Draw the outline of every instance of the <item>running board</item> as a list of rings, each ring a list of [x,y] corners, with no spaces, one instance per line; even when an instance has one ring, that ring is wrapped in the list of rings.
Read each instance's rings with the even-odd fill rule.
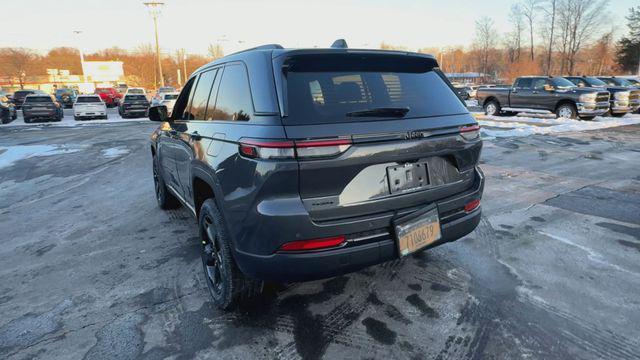
[[[517,112],[531,113],[546,114],[551,114],[551,111],[545,110],[536,109],[522,108],[518,108],[505,107],[501,108],[502,111]]]

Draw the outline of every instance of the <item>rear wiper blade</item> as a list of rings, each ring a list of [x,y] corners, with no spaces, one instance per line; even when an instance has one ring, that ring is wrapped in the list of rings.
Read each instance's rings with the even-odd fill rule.
[[[375,108],[364,110],[348,112],[345,116],[352,117],[404,117],[411,109],[407,107],[392,107],[390,108]]]

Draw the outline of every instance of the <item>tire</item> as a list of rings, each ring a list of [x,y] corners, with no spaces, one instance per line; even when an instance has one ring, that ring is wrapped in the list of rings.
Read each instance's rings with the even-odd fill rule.
[[[76,121],[80,121],[80,117],[74,115],[74,120]]]
[[[619,118],[624,116],[627,114],[625,113],[612,113],[611,116]]]
[[[485,115],[492,116],[500,116],[501,112],[501,108],[499,103],[495,100],[491,100],[487,102],[486,102],[483,107],[484,107]]]
[[[11,116],[9,110],[0,110],[0,124],[4,124],[9,123]]]
[[[178,208],[180,204],[178,200],[168,189],[165,184],[160,171],[157,157],[155,155],[153,158],[153,172],[154,188],[157,202],[159,207],[164,210],[173,209]]]
[[[24,122],[27,123],[31,123],[31,119],[27,117],[24,117]]]
[[[557,117],[560,118],[564,118],[575,119],[578,117],[577,110],[574,104],[569,103],[565,103],[558,106],[555,112]]]
[[[583,116],[579,118],[582,120],[584,120],[589,121],[594,119],[596,117],[594,116]]]
[[[238,267],[233,258],[231,250],[231,243],[222,216],[213,199],[206,199],[201,207],[198,223],[202,249],[201,254],[204,274],[209,291],[215,305],[220,309],[225,310],[235,307],[241,301],[259,295],[263,289],[263,281],[246,277]]]
[[[105,115],[101,117],[101,119],[106,120],[109,118],[107,117],[109,116]]]
[[[16,120],[18,116],[17,111],[14,111],[13,116],[12,115],[11,120]]]

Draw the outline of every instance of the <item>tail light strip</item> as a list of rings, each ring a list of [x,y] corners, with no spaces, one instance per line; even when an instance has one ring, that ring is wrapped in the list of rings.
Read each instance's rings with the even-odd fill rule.
[[[350,147],[352,143],[351,139],[343,138],[320,140],[319,139],[311,140],[291,141],[273,140],[241,139],[239,147],[240,154],[250,158],[271,159],[304,159],[328,157],[336,156],[344,152]]]

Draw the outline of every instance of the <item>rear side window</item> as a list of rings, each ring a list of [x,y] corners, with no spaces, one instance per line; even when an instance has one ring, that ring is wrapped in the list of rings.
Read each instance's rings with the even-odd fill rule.
[[[213,113],[208,113],[207,117],[213,120],[242,121],[249,121],[253,112],[253,106],[249,84],[247,73],[243,65],[239,64],[225,66],[222,76],[215,105],[215,109]]]
[[[217,70],[211,70],[201,74],[197,83],[193,97],[190,112],[190,118],[188,119],[204,120],[211,91]]]
[[[531,78],[522,78],[517,80],[515,87],[521,89],[529,89],[532,87],[532,83],[533,79]]]
[[[90,96],[92,97],[86,96],[85,96],[78,97],[77,102],[78,103],[100,103],[101,101],[101,99],[99,97],[95,96]]]
[[[34,103],[39,102],[37,103],[48,102],[52,102],[52,99],[48,96],[27,96],[25,100],[26,103]]]
[[[389,108],[408,109],[403,118],[417,118],[466,113],[466,109],[439,72],[415,59],[408,60],[398,59],[370,59],[366,61],[342,61],[338,58],[331,58],[321,66],[317,65],[319,59],[313,60],[298,61],[286,71],[286,84],[287,116],[282,120],[286,125],[350,122],[399,118],[386,115],[379,115],[355,117],[348,114]],[[380,61],[377,65],[371,62]]]
[[[548,84],[548,79],[541,78],[537,78],[532,80],[532,88],[535,89],[540,89],[544,88],[545,85]]]

